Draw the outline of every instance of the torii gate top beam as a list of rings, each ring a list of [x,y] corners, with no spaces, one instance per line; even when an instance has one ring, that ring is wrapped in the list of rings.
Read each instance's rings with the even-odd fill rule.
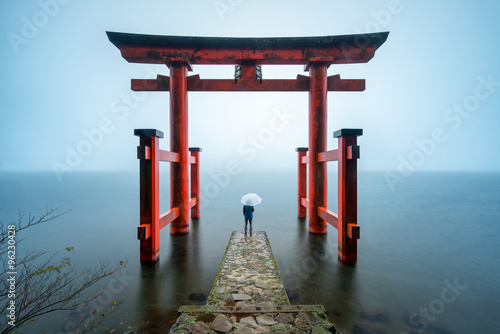
[[[311,61],[322,61],[332,64],[366,63],[374,56],[375,52],[386,40],[389,33],[385,32],[366,34],[313,37],[240,38],[212,37],[166,36],[107,32],[109,40],[120,50],[122,55],[128,62],[139,63],[165,64],[174,59],[186,59],[192,64],[227,64],[231,65],[253,62],[260,64],[306,65]]]

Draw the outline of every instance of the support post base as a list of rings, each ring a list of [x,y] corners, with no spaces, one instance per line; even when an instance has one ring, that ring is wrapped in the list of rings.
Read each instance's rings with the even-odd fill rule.
[[[180,228],[175,227],[171,227],[170,232],[171,235],[178,235],[185,234],[189,233],[189,226],[185,226],[187,227],[178,227]]]
[[[326,226],[323,228],[319,228],[314,226],[310,226],[309,224],[308,230],[310,233],[319,234],[326,234],[327,232],[327,228]]]
[[[157,262],[159,259],[159,250],[154,254],[140,254],[140,262],[144,264],[151,264]]]

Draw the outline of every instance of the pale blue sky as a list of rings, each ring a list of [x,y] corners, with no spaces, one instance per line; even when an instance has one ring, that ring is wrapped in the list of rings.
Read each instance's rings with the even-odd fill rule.
[[[23,1],[5,0],[0,3],[1,110],[0,133],[0,170],[53,170],[55,165],[74,171],[97,170],[137,170],[136,149],[138,138],[133,136],[133,128],[159,128],[168,137],[168,93],[137,94],[130,91],[130,78],[152,78],[156,73],[169,74],[166,67],[127,63],[107,38],[105,31],[173,35],[206,36],[315,36],[390,31],[389,38],[369,63],[356,65],[334,65],[329,68],[328,75],[340,74],[343,79],[366,78],[366,92],[328,93],[328,149],[337,148],[332,132],[343,127],[363,128],[365,134],[357,140],[361,146],[360,169],[395,170],[405,165],[417,170],[500,170],[500,160],[498,152],[500,116],[500,71],[498,34],[500,5],[495,1],[345,1],[323,0],[301,1],[216,0],[164,1],[107,1],[57,0]],[[252,168],[295,168],[297,146],[307,146],[307,93],[189,93],[190,145],[203,147],[202,159],[205,169],[220,169],[233,159]],[[306,75],[301,66],[263,67],[264,78],[293,78],[298,74]],[[197,66],[193,73],[205,78],[233,78],[234,67]],[[267,136],[270,123],[277,113],[289,115],[279,131]],[[257,149],[250,144],[249,137],[264,138]],[[168,139],[163,139],[161,148],[168,149]],[[92,130],[101,127],[102,137]],[[79,151],[80,159],[71,153]]]

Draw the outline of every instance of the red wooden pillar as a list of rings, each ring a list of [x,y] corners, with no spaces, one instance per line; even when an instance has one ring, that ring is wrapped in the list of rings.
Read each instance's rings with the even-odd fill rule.
[[[308,148],[300,147],[295,150],[298,152],[298,187],[297,198],[298,218],[306,218],[307,212],[306,207],[302,205],[302,198],[307,198],[307,164],[303,162],[303,157],[306,157],[307,155]]]
[[[196,198],[196,204],[191,209],[191,218],[199,218],[200,216],[200,157],[200,153],[202,149],[197,147],[188,148],[195,160],[195,163],[191,163],[191,198]]]
[[[357,160],[359,157],[359,146],[357,146],[357,136],[362,136],[362,129],[342,129],[334,132],[334,138],[338,138],[338,258],[342,261],[348,263],[354,263],[357,259],[357,240],[359,237],[359,227],[357,224]]]
[[[327,144],[327,71],[328,63],[324,62],[310,62],[305,69],[310,71],[309,106],[309,198],[309,232],[323,234],[327,232],[327,222],[322,219],[319,215],[318,207],[326,207],[327,199],[327,193],[326,188],[327,184],[326,163],[318,161],[318,154],[327,150]]]
[[[163,138],[163,133],[155,129],[136,129],[133,134],[140,137],[140,145],[138,148],[138,158],[140,161],[140,225],[150,230],[150,237],[140,241],[140,261],[144,263],[153,263],[159,259],[159,230],[160,232],[159,220],[159,138]]]
[[[170,151],[178,153],[179,157],[179,161],[170,165],[170,208],[179,207],[179,217],[170,224],[170,234],[183,234],[189,232],[189,162],[188,139],[188,107],[187,72],[191,65],[186,61],[172,61],[167,63],[170,69]]]

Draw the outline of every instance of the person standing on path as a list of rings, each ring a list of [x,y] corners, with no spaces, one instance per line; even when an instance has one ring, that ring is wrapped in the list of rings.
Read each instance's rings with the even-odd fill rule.
[[[247,233],[247,227],[248,221],[250,224],[250,237],[252,234],[252,224],[254,208],[253,206],[245,205],[243,207],[243,213],[245,220],[245,228],[244,230],[245,234],[246,237]]]

